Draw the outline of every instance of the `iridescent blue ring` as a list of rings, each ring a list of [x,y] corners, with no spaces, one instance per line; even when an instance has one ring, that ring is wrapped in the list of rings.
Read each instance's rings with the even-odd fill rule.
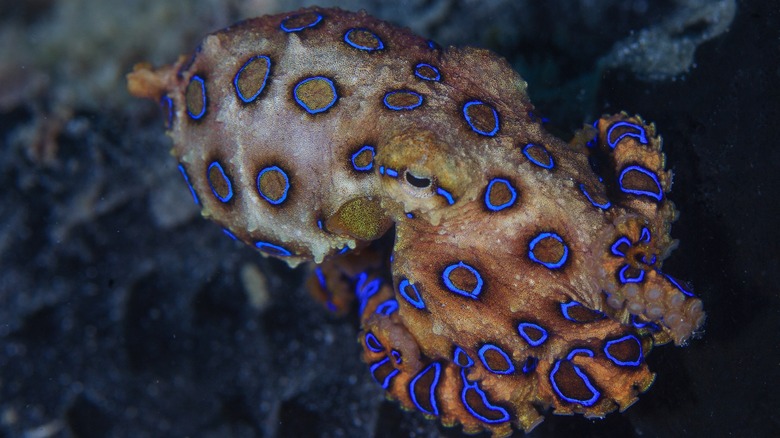
[[[232,184],[230,180],[225,173],[220,163],[215,161],[208,166],[206,174],[209,185],[215,197],[224,203],[228,202],[233,196],[233,191]],[[212,168],[216,168],[221,175],[225,183],[227,184],[228,192],[224,197],[219,194],[213,184],[210,177]]]
[[[190,84],[193,82],[198,82],[201,88],[202,104],[202,109],[198,114],[194,114],[189,110],[189,105],[185,105],[187,109],[187,113],[192,119],[197,120],[201,119],[205,114],[207,109],[207,105],[206,86],[204,79],[198,75],[194,75],[190,80]]]
[[[552,156],[547,149],[543,146],[539,144],[533,143],[528,143],[523,147],[522,151],[526,158],[530,161],[536,165],[545,169],[552,169],[554,166],[554,161]],[[540,148],[546,155],[549,161],[546,163],[539,161],[530,154],[528,150],[533,147]]]
[[[386,93],[383,99],[384,105],[389,109],[396,111],[407,110],[411,110],[417,108],[422,105],[423,101],[423,96],[416,92],[409,90],[395,90]],[[388,102],[388,98],[393,95],[400,93],[409,94],[417,97],[417,102],[409,105],[403,106],[397,105],[393,105]]]
[[[271,67],[271,61],[269,57],[264,55],[259,55],[251,57],[243,65],[237,72],[234,77],[233,83],[237,96],[245,103],[249,103],[256,99],[262,92],[265,88]],[[240,75],[247,66],[252,62],[259,59],[262,59],[266,61],[267,65],[266,72],[261,85],[253,95],[249,97],[245,97],[239,88],[238,81]]]
[[[286,172],[278,166],[274,165],[275,166],[270,166],[263,169],[258,173],[257,180],[257,190],[261,197],[270,203],[274,205],[278,205],[284,202],[287,198],[290,187],[289,177]],[[283,177],[285,181],[285,187],[282,194],[278,199],[274,200],[265,195],[262,191],[260,185],[261,178],[267,171],[278,171]]]
[[[619,183],[621,191],[632,194],[651,197],[657,201],[661,201],[663,194],[663,190],[657,176],[649,170],[637,165],[631,165],[622,170],[619,176]],[[623,180],[626,174],[632,170],[643,174],[651,178],[656,185],[657,190],[656,192],[643,190],[638,190],[627,188],[623,185]]]
[[[473,267],[461,261],[459,262],[448,266],[442,273],[442,278],[446,287],[452,292],[474,299],[477,299],[483,286],[483,280],[479,272]],[[474,290],[469,291],[461,289],[455,286],[449,277],[453,271],[458,268],[463,268],[473,274],[476,280],[476,284],[473,289]]]
[[[498,113],[495,108],[488,104],[482,101],[475,100],[464,103],[462,111],[465,119],[473,131],[479,134],[490,137],[495,136],[499,129],[499,118]],[[494,119],[494,127],[489,131],[484,131],[476,127],[473,123],[471,118],[468,113],[468,108],[473,105],[484,105],[488,107],[492,111]]]
[[[354,48],[368,52],[378,51],[383,49],[384,45],[381,39],[373,32],[365,28],[350,28],[344,35],[344,41],[349,45]],[[362,31],[370,33],[376,40],[378,44],[378,47],[363,46],[351,40],[350,35],[355,31]]]
[[[256,241],[255,245],[257,249],[267,254],[276,256],[283,257],[291,256],[292,254],[289,250],[283,247],[269,242],[261,241]]]
[[[517,198],[517,193],[515,189],[508,180],[501,178],[493,178],[489,183],[486,190],[484,200],[486,207],[490,210],[496,212],[504,209],[509,207],[513,205]],[[511,194],[510,200],[498,205],[493,205],[490,200],[491,191],[496,183],[502,183]]]
[[[542,232],[529,243],[529,256],[533,261],[542,265],[550,269],[557,269],[564,265],[568,257],[569,249],[562,237],[555,233],[547,232]],[[558,241],[563,245],[564,250],[560,259],[556,262],[549,263],[540,260],[535,256],[534,251],[535,246],[542,240],[546,238],[552,238]]]
[[[295,27],[291,28],[286,26],[286,22],[291,19],[299,16],[303,14],[299,14],[291,16],[284,19],[280,24],[280,29],[288,33],[297,32],[303,30],[307,28],[311,28],[315,26],[321,22],[323,17],[321,14],[315,12],[316,17],[313,22],[299,27]]]
[[[314,77],[309,77],[301,81],[294,87],[293,96],[296,102],[306,111],[310,114],[316,114],[324,112],[330,109],[337,102],[339,97],[334,83],[331,79],[324,76],[312,76]],[[330,87],[333,94],[333,98],[327,105],[322,108],[316,109],[311,109],[305,102],[298,98],[297,93],[298,88],[304,84],[313,80],[324,80]]]

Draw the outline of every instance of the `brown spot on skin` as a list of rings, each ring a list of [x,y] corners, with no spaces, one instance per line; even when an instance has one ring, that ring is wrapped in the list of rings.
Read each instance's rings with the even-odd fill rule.
[[[545,237],[537,242],[533,250],[534,256],[542,262],[552,264],[558,263],[564,255],[565,247],[563,243],[552,237]]]
[[[490,105],[483,103],[475,103],[466,107],[464,111],[473,128],[484,133],[490,133],[497,127],[498,121],[493,109]]]
[[[261,91],[265,84],[266,79],[270,69],[270,63],[265,57],[256,57],[244,66],[238,74],[236,82],[237,88],[244,100],[252,100]]]
[[[198,118],[203,115],[205,108],[206,95],[205,84],[193,78],[188,85],[186,89],[186,105],[189,112],[193,117]]]
[[[583,400],[588,400],[593,397],[593,393],[582,378],[576,373],[574,365],[570,361],[566,360],[560,362],[558,370],[555,374],[554,380],[562,394],[570,399]]]
[[[472,291],[478,286],[478,279],[473,273],[464,267],[459,266],[449,272],[449,280],[455,287],[463,291]]]
[[[548,152],[543,146],[536,144],[530,144],[525,147],[525,151],[535,162],[543,164],[545,166],[549,166],[551,163],[551,157]]]
[[[493,184],[489,193],[489,200],[491,205],[496,206],[501,206],[506,204],[512,200],[512,193],[509,188],[505,183],[497,183]]]
[[[505,371],[509,369],[510,365],[507,361],[497,350],[492,349],[488,349],[483,353],[483,357],[487,364],[490,369],[498,372]]]
[[[266,197],[275,202],[281,201],[286,195],[286,190],[290,187],[287,180],[282,172],[276,169],[270,169],[264,172],[259,178],[258,185],[258,190]]]
[[[422,98],[420,95],[407,91],[394,91],[396,92],[391,92],[386,95],[385,100],[386,104],[394,108],[406,108],[419,106],[422,102]]]
[[[416,74],[428,80],[434,81],[439,80],[439,76],[438,72],[428,65],[424,64],[415,69]]]
[[[624,174],[621,181],[623,188],[630,190],[640,191],[654,193],[659,193],[659,188],[655,181],[649,176],[637,170],[631,169]]]
[[[572,305],[567,308],[567,312],[570,318],[574,319],[577,323],[588,323],[596,321],[605,318],[602,314],[598,312],[588,308],[582,305]]]
[[[352,43],[361,47],[372,51],[382,49],[383,47],[381,40],[371,32],[366,29],[352,29],[345,35]]]
[[[292,30],[296,29],[312,27],[320,19],[320,15],[314,12],[310,11],[295,15],[294,15],[283,20],[282,25],[287,29]]]
[[[362,169],[367,167],[373,163],[374,157],[374,151],[370,149],[366,149],[362,151],[352,159],[355,166]]]
[[[308,111],[314,113],[323,111],[329,108],[335,102],[337,97],[334,89],[328,81],[321,77],[316,77],[308,80],[301,81],[294,91],[295,96]]]
[[[641,347],[635,338],[628,337],[618,342],[614,342],[608,346],[607,351],[616,359],[621,362],[627,363],[631,363],[639,361],[642,358]]]
[[[230,188],[227,181],[225,176],[220,172],[218,166],[214,166],[209,169],[208,175],[208,179],[211,186],[218,195],[218,196],[222,198],[226,198],[230,193]]]

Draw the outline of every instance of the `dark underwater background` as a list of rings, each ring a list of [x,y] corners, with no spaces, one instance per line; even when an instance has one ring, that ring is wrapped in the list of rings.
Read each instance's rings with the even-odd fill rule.
[[[169,63],[193,49],[205,34],[243,18],[291,10],[311,2],[260,0],[138,1],[64,0],[0,1],[0,437],[461,437],[459,429],[448,429],[388,402],[360,359],[357,312],[337,319],[310,298],[303,287],[304,269],[290,269],[226,238],[218,227],[200,218],[177,171],[156,105],[129,97],[123,76],[136,62]],[[668,165],[674,172],[672,198],[681,214],[671,233],[681,244],[665,264],[665,272],[690,281],[709,312],[704,334],[684,348],[660,346],[647,357],[657,381],[629,410],[597,420],[549,415],[530,437],[700,437],[780,436],[780,127],[780,2],[756,0],[638,0],[484,1],[460,0],[354,1],[318,3],[365,10],[444,44],[485,46],[507,58],[528,82],[531,98],[551,130],[566,140],[574,130],[602,114],[625,110],[655,122],[664,139]]]

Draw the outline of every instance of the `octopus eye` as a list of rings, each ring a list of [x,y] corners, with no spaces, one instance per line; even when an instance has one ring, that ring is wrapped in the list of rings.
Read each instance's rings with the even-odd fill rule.
[[[418,177],[413,174],[407,170],[405,173],[405,178],[408,183],[413,186],[417,188],[422,188],[420,189],[428,188],[431,184],[431,179],[426,177]]]

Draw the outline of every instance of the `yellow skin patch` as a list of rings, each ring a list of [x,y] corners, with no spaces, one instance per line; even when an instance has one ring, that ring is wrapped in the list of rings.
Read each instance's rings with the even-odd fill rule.
[[[530,431],[543,420],[545,411],[598,417],[633,404],[655,379],[644,358],[656,344],[685,344],[705,322],[704,306],[682,283],[663,273],[662,264],[677,244],[668,233],[677,213],[668,197],[672,180],[655,126],[627,113],[605,116],[566,143],[546,132],[529,114],[533,110],[522,78],[501,58],[485,50],[469,48],[436,48],[423,38],[364,14],[315,7],[246,21],[206,37],[194,57],[182,57],[176,64],[156,70],[142,63],[128,77],[128,88],[134,95],[155,100],[169,98],[175,113],[170,131],[174,155],[188,172],[188,181],[205,214],[266,255],[292,264],[318,262],[308,286],[335,313],[345,313],[356,297],[361,310],[360,344],[371,375],[397,403],[449,426],[460,424],[465,432],[507,436],[517,429]],[[241,202],[222,203],[230,191],[221,173],[207,166],[218,158]],[[593,172],[588,160],[599,162],[600,174]]]

